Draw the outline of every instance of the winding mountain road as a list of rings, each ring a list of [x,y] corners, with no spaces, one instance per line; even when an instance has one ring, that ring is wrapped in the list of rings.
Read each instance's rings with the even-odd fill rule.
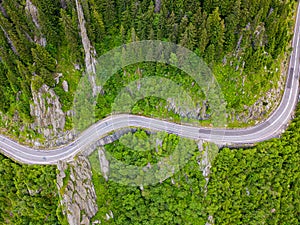
[[[216,129],[188,126],[146,117],[126,114],[115,115],[106,118],[96,123],[83,132],[74,142],[62,147],[50,150],[37,150],[20,144],[4,136],[0,136],[0,151],[9,157],[19,162],[29,164],[55,164],[61,160],[70,160],[77,154],[95,142],[100,138],[107,136],[110,132],[127,127],[132,126],[167,132],[176,134],[180,136],[197,140],[201,139],[221,144],[249,144],[263,141],[274,137],[281,133],[291,118],[292,113],[297,103],[299,88],[299,63],[300,59],[299,50],[299,42],[300,36],[299,32],[300,14],[300,7],[298,7],[296,23],[294,30],[294,36],[292,44],[293,50],[291,55],[285,89],[280,105],[271,115],[267,120],[255,126],[243,129]]]

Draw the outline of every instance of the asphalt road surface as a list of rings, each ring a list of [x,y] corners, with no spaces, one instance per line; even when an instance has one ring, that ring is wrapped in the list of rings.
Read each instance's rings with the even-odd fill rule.
[[[297,16],[292,46],[293,46],[285,89],[280,105],[271,115],[267,120],[255,126],[243,129],[215,129],[183,125],[151,118],[140,116],[124,114],[111,116],[104,119],[96,123],[83,132],[75,141],[65,146],[59,148],[46,150],[37,150],[20,144],[5,137],[0,135],[0,151],[9,157],[19,162],[29,164],[55,164],[60,160],[70,160],[77,154],[101,138],[106,136],[113,131],[130,126],[133,126],[172,133],[176,134],[180,136],[197,140],[201,139],[217,143],[230,145],[235,144],[249,144],[263,141],[275,137],[283,131],[290,119],[298,100],[299,82],[299,62],[300,58],[299,51],[299,14],[300,7],[298,7]]]

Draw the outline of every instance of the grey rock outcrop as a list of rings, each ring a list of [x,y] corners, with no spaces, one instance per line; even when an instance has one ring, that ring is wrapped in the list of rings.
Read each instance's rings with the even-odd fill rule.
[[[68,83],[65,79],[62,83],[62,86],[65,92],[68,92],[69,88]]]
[[[8,42],[11,47],[11,48],[16,55],[19,55],[14,44],[10,38],[8,34],[2,26],[0,26],[2,30],[3,31],[6,38]]]
[[[206,182],[204,187],[203,189],[205,197],[207,193],[207,186],[209,181],[209,177],[211,172],[212,163],[217,154],[218,148],[217,146],[213,146],[211,143],[207,145],[204,146],[204,143],[201,139],[198,143],[198,148],[202,156],[201,160],[198,161],[199,166],[202,171],[203,176]],[[213,225],[214,223],[214,219],[212,215],[209,215],[207,221],[205,225]]]
[[[31,114],[35,119],[34,127],[38,127],[38,132],[43,133],[45,138],[49,138],[53,135],[57,135],[57,134],[64,129],[65,123],[65,115],[61,108],[62,108],[59,98],[51,88],[44,84],[37,93],[32,89],[33,103],[30,108]]]
[[[37,28],[39,29],[40,27],[38,20],[38,11],[36,7],[30,0],[26,0],[26,4],[25,9],[31,16],[32,18],[32,20]]]
[[[189,107],[189,105],[185,103],[181,104],[177,104],[175,99],[169,98],[167,100],[169,104],[167,104],[166,108],[170,111],[172,111],[177,114],[181,116],[181,118],[194,119],[200,120],[204,120],[209,118],[209,115],[206,114],[207,102],[206,100],[202,102],[202,106],[199,105],[201,104],[198,104],[192,107]]]
[[[92,183],[92,176],[91,167],[89,162],[87,158],[83,156],[78,156],[76,160],[71,162],[67,164],[64,162],[58,162],[58,168],[59,172],[57,175],[57,186],[59,190],[61,197],[61,205],[63,209],[63,214],[67,216],[69,224],[73,225],[86,224],[90,224],[90,219],[97,213],[98,209],[94,187]]]
[[[59,98],[56,94],[53,89],[44,84],[37,92],[32,87],[32,98],[33,102],[30,106],[30,114],[34,119],[34,123],[30,125],[32,129],[43,135],[46,140],[45,146],[57,146],[68,142],[74,139],[75,136],[74,131],[65,131],[65,119],[71,112],[63,112],[61,102],[60,104]]]
[[[158,13],[160,11],[161,7],[161,0],[155,0],[155,11],[154,9],[155,13]]]
[[[89,80],[92,86],[93,91],[93,95],[95,96],[100,92],[101,88],[102,87],[97,86],[96,83],[96,61],[95,57],[96,55],[96,51],[94,47],[92,45],[89,39],[85,25],[85,20],[83,10],[79,0],[76,0],[76,6],[79,24],[80,29],[80,33],[85,54],[85,62],[87,75],[89,76]]]
[[[60,0],[60,4],[63,9],[66,9],[67,7],[67,2],[64,0]]]
[[[98,150],[98,154],[99,158],[100,166],[102,174],[106,181],[108,181],[109,171],[109,162],[106,157],[105,154],[103,146],[102,148],[101,146]]]
[[[211,225],[215,224],[214,219],[212,215],[209,215],[208,218],[208,220],[205,225]]]
[[[123,135],[128,133],[131,132],[133,133],[137,131],[137,129],[135,128],[126,128],[115,131],[113,134],[104,137],[100,139],[86,148],[83,152],[82,150],[82,155],[87,156],[88,156],[98,148],[96,147],[107,145],[105,144],[109,144],[117,140],[123,136]]]
[[[26,3],[25,10],[32,18],[32,20],[38,30],[40,30],[40,26],[38,18],[39,16],[37,7],[29,0],[26,0]],[[41,34],[40,36],[34,36],[34,42],[44,47],[46,46],[47,42],[46,38]]]
[[[0,4],[0,10],[2,14],[6,17],[8,17],[7,13],[5,9],[2,5],[2,1]]]
[[[268,116],[268,114],[275,110],[278,106],[279,106],[282,93],[284,89],[285,85],[284,78],[285,80],[285,75],[286,74],[282,73],[276,87],[270,89],[263,95],[259,98],[257,100],[253,105],[249,106],[244,106],[244,112],[232,116],[232,120],[236,119],[241,122],[246,123],[250,122],[251,121],[255,121],[256,125],[258,123]]]
[[[213,162],[217,155],[219,151],[219,146],[212,143],[201,141],[203,140],[199,140],[198,145],[199,152],[201,153],[201,157],[198,161],[198,164],[205,180],[206,182],[203,188],[204,194],[205,196],[207,192],[207,186],[209,181],[211,170],[211,169]]]

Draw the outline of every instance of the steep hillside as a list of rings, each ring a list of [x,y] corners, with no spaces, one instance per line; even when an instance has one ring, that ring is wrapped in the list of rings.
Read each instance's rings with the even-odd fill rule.
[[[51,140],[55,137],[58,141],[46,142],[51,145],[61,144],[73,138],[74,133],[66,131],[72,128],[71,113],[74,90],[84,70],[92,76],[95,72],[96,57],[124,43],[140,40],[155,39],[174,42],[193,50],[209,64],[222,87],[228,104],[228,122],[238,126],[259,120],[277,105],[283,86],[286,62],[289,52],[289,44],[292,34],[294,6],[295,1],[277,1],[273,0],[261,1],[154,1],[146,0],[142,1],[70,0],[39,1],[35,0],[5,0],[0,3],[0,38],[1,44],[0,59],[0,107],[3,132],[22,137],[25,142],[35,138]],[[138,79],[137,71],[144,71],[139,75],[146,76],[153,72],[159,75],[166,73],[170,74],[176,82],[181,84],[190,91],[203,115],[209,106],[205,102],[205,97],[187,76],[171,68],[154,64],[132,66],[125,69],[131,80]],[[110,106],[118,90],[125,84],[124,71],[115,75],[99,98],[96,113],[99,119],[110,113]],[[176,109],[170,109],[162,99],[151,99],[140,103],[134,112],[163,117],[166,112],[176,114]],[[93,77],[91,81],[95,92],[96,88]],[[206,119],[200,114],[196,119]],[[154,109],[159,104],[161,109]]]

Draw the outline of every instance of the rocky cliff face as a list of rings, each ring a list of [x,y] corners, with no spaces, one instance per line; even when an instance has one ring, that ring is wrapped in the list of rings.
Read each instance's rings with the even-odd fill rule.
[[[203,187],[204,195],[205,197],[207,193],[207,187],[209,180],[209,178],[211,171],[212,164],[214,160],[218,153],[219,147],[210,143],[204,143],[201,139],[198,143],[198,148],[200,152],[202,157],[201,160],[198,161],[198,165],[200,166],[200,170],[202,170],[202,173],[205,180],[205,186]],[[207,221],[205,225],[211,225],[215,224],[214,221],[214,219],[212,215],[209,215]]]
[[[83,10],[79,0],[76,0],[76,6],[78,17],[79,25],[80,29],[80,33],[85,54],[85,59],[86,71],[89,77],[89,80],[92,86],[93,91],[93,95],[96,96],[99,92],[101,88],[96,85],[96,75],[95,77],[96,71],[96,61],[95,57],[96,55],[96,51],[92,45],[88,37],[87,32],[85,25],[85,20]]]
[[[56,94],[55,91],[44,84],[38,91],[32,90],[32,97],[33,102],[30,108],[30,112],[34,119],[34,123],[30,127],[45,137],[47,146],[57,146],[66,143],[74,138],[74,131],[64,131],[65,125],[65,120],[66,116],[71,116],[72,112],[68,112],[64,113],[59,98]],[[97,87],[95,79],[96,52],[89,39],[85,25],[85,20],[83,10],[80,1],[76,0],[76,9],[78,17],[78,25],[80,29],[80,34],[85,55],[85,61],[86,71],[93,89],[93,94],[95,95],[100,92],[100,87]],[[31,17],[34,24],[38,30],[40,30],[39,13],[37,8],[30,0],[26,0],[25,12]],[[41,31],[39,36],[35,36],[34,41],[38,44],[45,47],[48,44]],[[65,92],[69,92],[69,87],[67,82],[63,80],[62,85]],[[61,4],[62,8],[66,7],[66,1],[62,0]],[[59,76],[55,78],[59,80]],[[40,143],[34,142],[38,145]],[[14,46],[11,47],[15,50]]]
[[[231,118],[241,122],[246,123],[253,121],[257,124],[265,118],[273,111],[279,106],[283,90],[284,90],[285,86],[285,70],[286,72],[288,65],[287,64],[282,67],[287,67],[281,69],[281,75],[279,80],[277,84],[277,88],[272,88],[259,98],[257,100],[253,105],[249,106],[244,106],[245,111],[242,113],[233,115]]]
[[[160,10],[161,6],[161,0],[155,0],[155,11],[157,14]]]
[[[76,160],[69,163],[61,162],[58,165],[57,184],[61,198],[61,205],[63,209],[63,214],[67,216],[68,221],[70,225],[90,225],[90,219],[97,213],[98,209],[94,187],[92,183],[92,176],[91,167],[89,162],[87,158],[83,156],[78,156]]]
[[[35,125],[38,129],[39,132],[44,134],[46,138],[50,137],[52,135],[56,135],[64,129],[65,123],[65,115],[61,108],[62,107],[58,97],[53,90],[44,84],[39,90],[38,92],[32,90],[33,102],[35,103],[31,105],[31,114],[35,119]]]
[[[45,83],[38,91],[32,90],[33,102],[30,106],[30,111],[31,115],[34,119],[34,123],[30,127],[43,135],[47,141],[46,146],[54,146],[66,143],[74,138],[74,131],[64,131],[65,125],[65,117],[69,115],[71,112],[63,113],[62,108],[59,98],[56,94],[53,89],[49,88]]]
[[[33,5],[33,4],[30,0],[26,0],[26,5],[25,10],[31,15],[32,19],[32,20],[37,28],[41,28],[40,27],[38,20],[38,11],[35,5]]]
[[[44,84],[37,92],[31,86],[32,98],[33,102],[30,106],[30,115],[34,118],[34,122],[31,126],[31,129],[35,130],[39,133],[43,135],[46,140],[45,145],[48,147],[59,145],[68,142],[74,138],[72,131],[64,132],[65,122],[65,118],[68,113],[64,113],[59,98],[56,94],[53,89]],[[38,30],[40,30],[39,15],[37,7],[29,0],[26,0],[25,11],[31,18],[34,24]],[[44,47],[47,45],[47,40],[40,31],[40,36],[34,35],[34,42]],[[35,145],[40,145],[41,143],[34,141]],[[66,83],[64,89],[68,89]]]
[[[207,102],[208,101],[203,101],[201,106],[198,104],[192,109],[184,107],[183,107],[180,105],[176,104],[176,102],[174,99],[168,98],[168,103],[166,107],[169,111],[172,111],[177,114],[181,116],[181,118],[184,118],[202,120],[209,119],[209,115],[206,114]]]
[[[33,22],[38,30],[40,30],[40,25],[38,19],[38,10],[34,4],[29,0],[26,0],[26,4],[25,9],[27,13],[31,16]],[[35,43],[36,43],[44,47],[46,46],[47,42],[46,38],[44,36],[43,38],[42,32],[40,37],[35,35],[34,39]]]

